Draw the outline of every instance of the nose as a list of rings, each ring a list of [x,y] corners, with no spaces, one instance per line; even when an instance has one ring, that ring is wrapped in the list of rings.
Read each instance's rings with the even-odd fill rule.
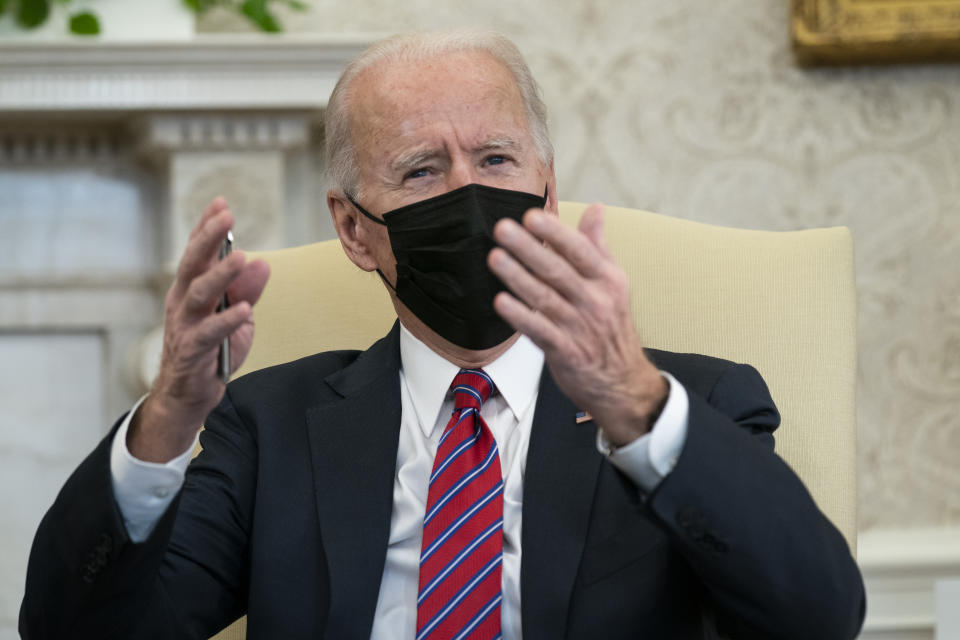
[[[447,191],[451,191],[462,187],[472,183],[478,182],[478,176],[476,170],[470,158],[463,154],[457,154],[452,160],[447,177]]]

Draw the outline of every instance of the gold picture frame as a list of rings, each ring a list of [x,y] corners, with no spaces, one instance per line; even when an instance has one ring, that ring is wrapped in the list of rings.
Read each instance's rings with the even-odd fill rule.
[[[794,49],[798,63],[804,66],[960,60],[960,0],[793,0],[791,23]]]

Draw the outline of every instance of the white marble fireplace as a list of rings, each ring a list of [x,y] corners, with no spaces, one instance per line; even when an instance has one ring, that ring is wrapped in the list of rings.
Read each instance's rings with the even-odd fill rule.
[[[157,335],[163,293],[188,232],[204,206],[214,195],[225,195],[237,217],[237,245],[251,250],[307,243],[333,235],[325,205],[319,148],[322,110],[341,68],[369,41],[251,36],[208,37],[150,44],[123,42],[73,43],[0,41],[0,487],[4,487],[0,538],[0,640],[14,639],[29,546],[39,520],[70,472],[145,388],[150,374],[150,335]]]

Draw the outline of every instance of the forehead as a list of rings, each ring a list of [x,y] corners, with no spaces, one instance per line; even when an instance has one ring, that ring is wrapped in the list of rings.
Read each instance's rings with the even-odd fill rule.
[[[380,155],[398,146],[429,144],[452,134],[463,143],[479,142],[486,137],[510,136],[515,137],[529,133],[522,97],[511,72],[488,53],[480,51],[464,51],[417,60],[381,62],[365,70],[355,79],[350,104],[351,131],[358,152]]]

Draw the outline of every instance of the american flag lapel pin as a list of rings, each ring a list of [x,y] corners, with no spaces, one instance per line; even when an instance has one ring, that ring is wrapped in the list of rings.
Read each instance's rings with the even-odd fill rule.
[[[592,416],[586,411],[578,411],[576,414],[576,424],[579,424],[593,420]]]

